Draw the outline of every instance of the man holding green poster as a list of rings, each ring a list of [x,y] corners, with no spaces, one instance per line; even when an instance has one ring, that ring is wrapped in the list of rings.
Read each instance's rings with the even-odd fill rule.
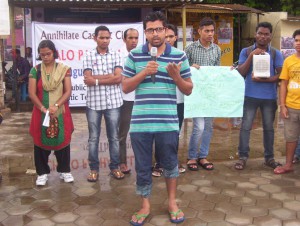
[[[210,18],[203,18],[200,22],[198,32],[200,36],[199,40],[194,42],[187,47],[185,51],[189,62],[190,66],[194,67],[198,69],[202,66],[220,66],[221,50],[219,46],[213,43],[213,39],[215,31],[215,22]],[[214,168],[213,164],[206,159],[209,152],[209,148],[212,135],[213,131],[212,127],[213,117],[197,117],[193,119],[193,129],[192,134],[190,140],[188,152],[188,159],[187,165],[189,169],[193,171],[197,171],[200,166],[207,170],[213,170]],[[202,141],[201,143],[200,150],[198,153],[198,143],[202,136]]]

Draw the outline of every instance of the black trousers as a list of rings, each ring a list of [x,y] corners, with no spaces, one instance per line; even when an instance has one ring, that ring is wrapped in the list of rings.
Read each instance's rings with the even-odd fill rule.
[[[48,164],[49,155],[51,154],[51,151],[45,150],[37,146],[34,146],[34,159],[35,163],[36,171],[38,175],[49,174],[50,172],[50,168]],[[70,166],[70,145],[69,145],[64,148],[58,151],[54,151],[54,155],[56,156],[57,164],[57,172],[64,173],[69,172],[71,171]]]
[[[123,101],[123,104],[120,109],[120,116],[119,135],[119,140],[120,160],[120,164],[125,163],[123,164],[127,164],[127,154],[126,141],[129,129],[130,129],[130,124],[133,106],[134,105],[134,101]]]
[[[179,134],[183,123],[184,117],[184,103],[181,103],[177,104],[177,111],[179,122]]]

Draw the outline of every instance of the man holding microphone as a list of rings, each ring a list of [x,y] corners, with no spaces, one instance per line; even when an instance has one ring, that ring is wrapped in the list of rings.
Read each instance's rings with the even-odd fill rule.
[[[174,223],[179,223],[185,220],[184,214],[178,207],[176,203],[176,184],[178,175],[178,163],[177,156],[178,134],[179,129],[176,105],[176,87],[186,95],[190,95],[193,87],[189,64],[185,54],[181,51],[165,43],[166,27],[166,18],[164,14],[160,12],[151,12],[145,18],[143,23],[145,35],[148,42],[144,45],[132,50],[129,55],[126,62],[122,73],[125,77],[122,83],[124,93],[126,93],[136,90],[136,95],[131,120],[130,133],[132,145],[135,156],[135,164],[137,175],[137,186],[136,190],[137,194],[141,196],[142,202],[142,208],[132,216],[130,223],[133,225],[143,225],[150,212],[150,204],[149,197],[151,193],[152,185],[152,147],[154,142],[162,165],[167,187],[168,195],[168,209],[170,216],[170,221]],[[151,60],[150,51],[152,47],[157,47],[157,56],[156,61]]]

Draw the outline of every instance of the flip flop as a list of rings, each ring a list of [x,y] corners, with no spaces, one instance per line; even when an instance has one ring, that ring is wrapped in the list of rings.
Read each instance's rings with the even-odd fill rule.
[[[145,222],[146,218],[150,215],[148,214],[138,214],[137,212],[135,213],[134,214],[135,218],[136,216],[137,222],[134,222],[132,219],[130,222],[131,225],[136,226],[142,226]],[[142,222],[138,223],[138,222],[141,218],[145,218],[144,219]]]
[[[292,169],[286,169],[283,167],[280,166],[274,169],[274,171],[275,174],[282,174],[289,173],[295,171]]]
[[[171,212],[171,211],[169,212],[170,216],[170,221],[173,223],[177,223],[175,224],[182,223],[185,219],[185,217],[184,216],[178,219],[177,217],[181,212],[182,214],[182,210],[180,208],[179,210],[175,212]],[[172,219],[172,215],[176,218],[177,219]]]

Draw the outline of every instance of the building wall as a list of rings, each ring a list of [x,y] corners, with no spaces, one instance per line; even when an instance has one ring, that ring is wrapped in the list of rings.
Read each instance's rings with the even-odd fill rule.
[[[287,37],[292,36],[293,32],[298,29],[300,28],[300,19],[299,21],[287,20],[282,20],[281,23],[281,37]]]
[[[269,13],[267,12],[262,15],[257,16],[256,14],[249,14],[248,17],[246,24],[243,27],[242,33],[242,37],[244,41],[242,45],[244,46],[244,47],[249,45],[252,44],[255,36],[255,31],[256,27],[259,22],[268,22],[272,24],[273,28],[273,35],[271,43],[272,46],[278,49],[280,49],[281,30],[282,29],[281,22],[283,20],[287,19],[287,12],[271,12]]]
[[[255,29],[258,22],[269,22],[272,24],[273,28],[271,45],[276,48],[282,51],[284,57],[286,57],[293,53],[294,50],[293,47],[289,48],[281,46],[281,40],[286,43],[286,39],[292,36],[293,32],[300,27],[300,19],[296,20],[297,19],[288,19],[288,14],[285,12],[272,12],[270,13],[266,13],[258,17],[258,19],[256,15],[249,15],[246,24],[242,28],[242,40],[243,38],[242,46],[244,47],[248,46],[252,44],[255,36]]]

